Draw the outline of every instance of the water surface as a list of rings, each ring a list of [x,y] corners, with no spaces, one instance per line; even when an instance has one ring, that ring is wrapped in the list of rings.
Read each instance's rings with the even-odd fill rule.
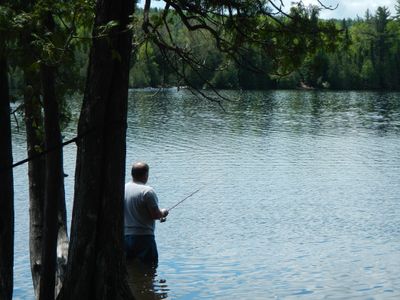
[[[279,91],[267,92],[222,92],[232,100],[223,104],[223,109],[216,104],[200,100],[186,91],[169,90],[159,93],[144,90],[130,92],[127,144],[127,181],[133,160],[146,160],[150,165],[150,184],[157,190],[162,207],[170,207],[198,188],[199,192],[171,211],[167,223],[157,224],[157,239],[161,263],[153,280],[147,280],[142,294],[144,299],[296,299],[300,297],[311,299],[400,299],[400,291],[400,110],[400,93]],[[32,299],[27,240],[28,212],[26,166],[15,168],[16,199],[16,232],[15,299]],[[69,211],[72,207],[73,177],[76,148],[72,145],[65,148],[66,189]],[[26,157],[22,129],[14,134],[14,161]],[[75,136],[74,124],[65,131],[66,138]],[[77,117],[79,105],[74,108]]]

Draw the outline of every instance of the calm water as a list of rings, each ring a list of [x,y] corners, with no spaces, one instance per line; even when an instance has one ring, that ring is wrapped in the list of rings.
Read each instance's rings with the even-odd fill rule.
[[[232,101],[224,104],[224,111],[217,105],[199,100],[186,91],[171,91],[154,95],[154,91],[132,91],[130,95],[127,161],[127,181],[131,162],[145,159],[151,166],[150,184],[157,190],[162,207],[170,207],[200,187],[200,191],[172,211],[166,223],[157,224],[157,236],[160,258],[157,274],[145,278],[137,285],[146,287],[139,292],[143,299],[298,299],[400,299],[400,93],[316,92],[289,91],[236,93],[224,92]],[[26,166],[15,168],[16,209],[15,299],[32,299],[28,252],[28,212]],[[66,187],[69,210],[72,206],[73,176],[76,150],[74,146],[66,146],[65,153]],[[19,133],[14,129],[14,161],[25,158],[25,144],[22,128]],[[74,129],[66,129],[66,138],[74,136]]]

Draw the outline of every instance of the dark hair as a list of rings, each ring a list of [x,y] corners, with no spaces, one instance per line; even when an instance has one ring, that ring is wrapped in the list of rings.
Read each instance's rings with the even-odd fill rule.
[[[142,162],[138,162],[134,164],[133,164],[132,168],[131,173],[133,179],[140,179],[147,175],[149,171],[149,167],[148,164]]]

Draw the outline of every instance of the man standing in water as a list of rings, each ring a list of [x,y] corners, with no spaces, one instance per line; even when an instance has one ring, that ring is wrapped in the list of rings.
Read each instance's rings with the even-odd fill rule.
[[[158,262],[158,255],[157,248],[154,236],[155,220],[159,219],[163,222],[168,214],[168,210],[164,209],[159,209],[158,204],[158,199],[155,192],[152,187],[146,185],[149,173],[149,167],[146,163],[138,162],[133,165],[131,173],[132,175],[132,181],[125,184],[124,217],[125,250],[127,259],[132,259],[136,258],[140,261],[147,265],[153,266],[157,266]]]

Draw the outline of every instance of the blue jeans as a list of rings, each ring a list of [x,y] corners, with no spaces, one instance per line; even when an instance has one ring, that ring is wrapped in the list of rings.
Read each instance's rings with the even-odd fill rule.
[[[125,251],[127,259],[137,259],[146,265],[157,266],[158,262],[158,253],[156,244],[155,239],[153,235],[125,235],[124,239],[125,245]]]

